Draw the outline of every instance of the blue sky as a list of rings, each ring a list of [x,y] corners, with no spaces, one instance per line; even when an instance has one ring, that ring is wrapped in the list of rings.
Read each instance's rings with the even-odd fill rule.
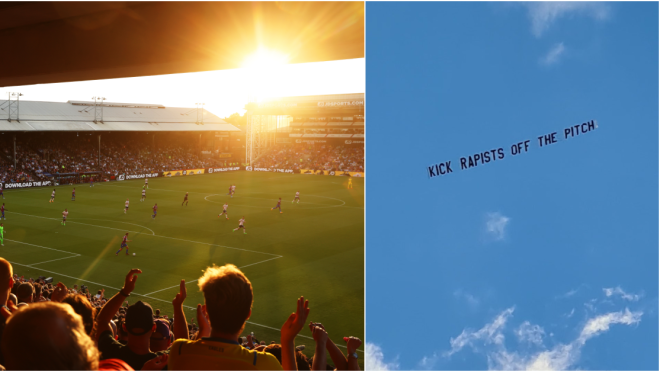
[[[658,368],[658,3],[377,3],[367,2],[367,43],[368,177],[367,190],[367,369],[432,369],[445,370],[526,369],[642,370]],[[536,137],[593,119],[598,120],[598,130],[542,148],[536,146]],[[505,158],[460,171],[459,158],[503,147]],[[426,166],[451,160],[453,173],[428,179]],[[510,145],[530,139],[530,151],[512,157]]]

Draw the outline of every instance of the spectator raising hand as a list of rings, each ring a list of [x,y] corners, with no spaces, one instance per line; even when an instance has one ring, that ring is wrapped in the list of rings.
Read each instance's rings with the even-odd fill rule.
[[[197,304],[197,316],[199,324],[199,330],[198,334],[197,339],[201,339],[203,337],[210,337],[211,331],[211,327],[208,318],[207,309],[206,311],[206,305]]]
[[[62,302],[62,301],[68,294],[68,289],[63,283],[59,282],[58,283],[51,296],[51,301],[58,302]]]
[[[311,328],[313,337],[316,344],[314,357],[313,362],[312,370],[317,371],[325,371],[327,368],[326,346],[328,339],[328,335],[324,328],[318,325],[313,325],[309,328]]]
[[[284,370],[297,370],[294,342],[297,335],[302,329],[306,322],[310,310],[308,306],[308,301],[301,296],[297,301],[297,305],[296,312],[291,314],[283,325],[281,329],[282,366]]]
[[[185,284],[185,280],[182,279],[180,283],[180,290],[173,300],[174,318],[174,335],[176,339],[189,339],[188,327],[183,309],[183,303],[187,295]]]
[[[197,307],[197,316],[200,326],[200,337],[211,335],[207,338],[199,338],[195,340],[178,339],[172,344],[168,364],[169,370],[281,370],[282,366],[274,355],[247,349],[238,343],[240,335],[243,331],[252,311],[253,299],[252,285],[246,276],[234,265],[229,264],[221,267],[214,266],[207,268],[202,277],[197,282],[204,295],[205,305]]]
[[[362,343],[360,339],[356,337],[351,336],[344,339],[347,343],[348,359],[348,370],[359,370],[358,357],[356,352],[358,348]]]
[[[124,301],[134,290],[138,276],[142,271],[138,269],[132,269],[126,276],[123,288],[104,305],[96,319],[98,347],[104,358],[114,358],[121,359],[136,370],[141,370],[145,363],[165,352],[152,352],[150,346],[150,339],[157,327],[154,320],[152,307],[147,303],[139,301],[128,307],[126,311],[125,321],[121,326],[128,334],[126,346],[120,343],[113,337],[111,322],[114,316],[119,310]]]

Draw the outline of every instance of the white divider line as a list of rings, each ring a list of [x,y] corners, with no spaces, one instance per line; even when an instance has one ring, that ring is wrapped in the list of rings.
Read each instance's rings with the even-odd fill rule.
[[[244,268],[250,266],[251,266],[265,262],[276,259],[280,258],[282,257],[275,257],[269,259],[250,264],[239,267],[237,268]],[[160,292],[165,290],[179,287],[179,285],[175,285],[175,286],[170,287],[159,290],[147,294],[145,295],[150,295],[155,293]],[[193,283],[199,280],[200,279],[196,279],[191,281],[186,281],[186,284],[191,283]]]
[[[8,261],[11,263],[16,265],[23,266],[47,272],[52,273],[56,275],[78,280],[84,283],[89,283],[94,284],[100,286],[104,288],[108,288],[120,291],[121,289],[79,278],[74,277],[49,270],[38,268],[31,265],[22,264],[12,261]],[[132,295],[139,296],[163,302],[171,303],[171,300],[165,300],[148,296],[149,295],[143,295],[133,292]],[[252,324],[273,330],[280,331],[280,329],[248,321],[246,322]],[[184,305],[182,306],[196,311],[196,307]],[[298,334],[299,337],[303,337],[309,339],[313,339],[313,337]],[[346,347],[338,344],[339,347],[346,348]],[[357,351],[363,352],[361,349]]]
[[[66,251],[60,250],[42,246],[24,242],[18,241],[17,240],[5,239],[5,240],[22,244],[33,246],[44,249],[52,250],[60,252],[68,253],[74,255],[77,253]]]
[[[271,258],[270,259],[264,260],[254,263],[246,265],[240,267],[238,268],[243,268],[251,266],[262,263],[276,259],[281,258],[283,257],[281,256],[277,257]]]
[[[265,260],[261,261],[251,264],[239,267],[239,269],[250,266],[262,263],[268,261],[275,260],[283,257],[275,257]],[[146,296],[154,294],[165,290],[179,287],[179,285],[175,285],[173,286],[161,289],[158,290],[150,293],[147,293]],[[186,282],[186,284],[190,283],[194,283],[200,279],[196,279],[188,282]]]
[[[75,254],[77,255],[62,258],[46,261],[35,263],[31,264],[32,266],[41,264],[55,261],[72,258],[82,256],[79,254]]]
[[[66,222],[80,224],[90,226],[102,228],[115,230],[134,233],[138,234],[139,232],[132,231],[123,229],[113,228],[105,226],[96,225],[73,221],[70,219]],[[14,214],[27,216],[37,218],[53,220],[60,220],[60,218],[55,218],[39,216],[21,213],[15,212],[11,212]]]
[[[151,295],[155,293],[160,292],[165,290],[179,287],[181,285],[174,285],[176,286],[169,287],[159,290],[146,294],[145,296]],[[200,279],[196,279],[191,281],[186,281],[186,284],[193,283],[199,280]]]
[[[267,255],[279,257],[283,257],[283,256],[275,254],[244,249],[226,246],[208,243],[188,240],[177,238],[165,236],[157,235],[151,235],[157,237],[176,240],[199,244],[221,247],[231,249],[244,251],[253,253],[257,253]],[[68,221],[68,222],[80,224],[97,227],[115,230],[126,232],[136,233],[136,234],[140,232],[138,232],[122,229],[113,228],[104,226],[89,224],[73,221]],[[14,212],[12,213],[32,217],[53,220],[59,220],[59,218],[52,218]]]
[[[340,199],[322,196],[316,195],[307,195],[317,197],[330,199],[337,200],[342,202],[342,204],[324,204],[320,203],[300,202],[307,204],[320,205],[324,206],[328,208],[335,207],[343,207],[352,208],[365,209],[363,207],[351,206],[346,206],[344,201]],[[277,201],[273,198],[263,198],[247,196],[234,196],[234,198],[245,198],[266,200]],[[207,192],[201,192],[189,191],[189,193],[204,194],[208,196],[227,196],[227,194],[210,194]],[[151,189],[149,190],[167,191],[183,193],[187,191],[185,191],[166,189]],[[107,185],[105,186],[128,188],[133,188],[133,187],[117,185]],[[205,198],[208,202],[209,200]]]

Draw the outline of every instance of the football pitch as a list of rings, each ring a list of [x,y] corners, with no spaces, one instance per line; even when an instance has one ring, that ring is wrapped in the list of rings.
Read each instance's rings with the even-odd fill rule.
[[[196,305],[204,301],[196,281],[207,266],[234,263],[248,276],[254,288],[254,306],[243,335],[253,332],[258,340],[279,342],[279,330],[289,314],[295,311],[297,297],[304,296],[310,301],[309,321],[323,323],[331,339],[345,351],[343,336],[364,337],[364,179],[353,178],[353,189],[347,189],[347,178],[341,177],[239,171],[206,175],[150,179],[145,202],[140,202],[143,179],[101,183],[56,186],[55,203],[48,203],[53,187],[5,190],[6,215],[4,241],[0,256],[10,261],[18,275],[35,278],[42,275],[64,283],[69,287],[86,284],[92,292],[105,287],[108,299],[120,289],[129,269],[141,268],[135,291],[127,300],[131,303],[141,299],[171,317],[173,300],[181,279],[186,279],[188,296],[184,304],[188,323],[195,316]],[[305,354],[314,355],[311,333],[306,326],[296,340],[296,345],[307,344]],[[125,232],[129,233],[129,257],[123,251],[116,255]],[[226,201],[229,205],[229,219],[217,217]],[[247,234],[240,231],[232,232],[244,215]],[[69,210],[66,226],[60,225],[64,208]],[[237,185],[234,198],[227,195],[230,184]],[[272,209],[282,197],[282,214]],[[300,204],[291,204],[296,191],[300,191]],[[158,216],[152,220],[152,207],[158,203]],[[190,194],[188,206],[181,206],[186,192]],[[129,213],[123,214],[126,198],[130,200]],[[76,187],[76,201],[71,201],[71,190]]]

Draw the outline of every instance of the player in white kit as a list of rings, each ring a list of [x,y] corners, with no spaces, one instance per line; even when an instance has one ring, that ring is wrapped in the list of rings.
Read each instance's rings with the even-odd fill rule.
[[[228,211],[227,213],[228,208],[228,204],[226,202],[223,206],[223,212],[217,216],[220,217],[223,215],[225,215],[227,220],[228,218]]]
[[[244,230],[244,234],[246,234],[245,228],[244,225],[245,220],[244,216],[240,219],[239,220],[239,227],[234,229],[233,228],[233,232],[242,228]]]
[[[63,219],[61,224],[64,225],[66,225],[66,219],[69,213],[67,209],[65,209],[62,213],[62,215]]]
[[[295,195],[295,197],[293,201],[291,202],[293,203],[297,201],[298,204],[300,201],[300,193],[298,190]]]
[[[54,189],[51,195],[51,198],[49,202],[51,203],[54,202],[55,194],[56,193],[55,190],[56,189]]]
[[[127,199],[125,203],[125,207],[124,212],[126,215],[128,208],[129,210],[129,199]]]
[[[146,200],[146,191],[143,187],[142,192],[142,196],[140,200],[141,202],[145,200]]]

